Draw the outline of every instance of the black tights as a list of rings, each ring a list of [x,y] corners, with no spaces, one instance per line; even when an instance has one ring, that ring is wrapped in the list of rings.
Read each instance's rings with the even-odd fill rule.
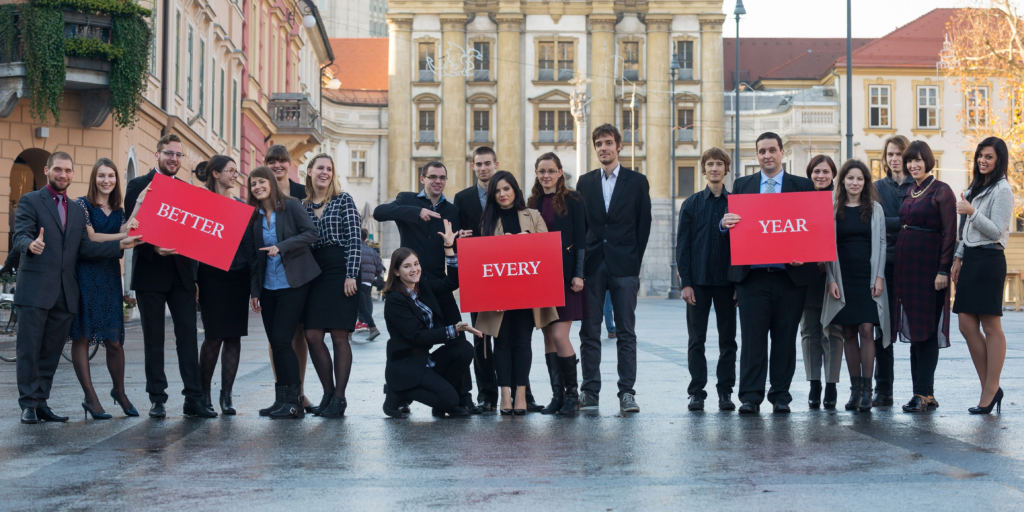
[[[222,380],[221,389],[231,391],[236,376],[240,360],[241,342],[241,337],[227,337],[223,338],[206,338],[202,344],[200,351],[200,375],[203,392],[209,393],[212,387],[212,380],[219,355],[221,359]]]
[[[844,351],[846,356],[849,374],[853,378],[861,377],[871,378],[873,374],[875,352],[874,325],[870,323],[856,325],[842,325],[844,338]]]
[[[910,360],[914,394],[925,396],[934,396],[934,377],[939,357],[939,350],[937,337],[933,336],[924,341],[911,343],[910,352]]]
[[[86,402],[97,412],[103,411],[91,379],[90,362],[88,358],[89,340],[85,338],[81,338],[72,341],[72,356],[73,366],[84,392]],[[124,384],[125,362],[123,344],[104,340],[107,367],[111,378],[114,392],[121,404],[127,407],[131,407],[131,403],[126,396]]]
[[[337,329],[330,330],[334,353],[333,362],[329,351],[324,341],[327,330],[321,329],[305,329],[305,336],[309,350],[310,358],[319,377],[325,394],[333,394],[335,398],[344,399],[353,359],[352,351],[348,339],[350,331]]]

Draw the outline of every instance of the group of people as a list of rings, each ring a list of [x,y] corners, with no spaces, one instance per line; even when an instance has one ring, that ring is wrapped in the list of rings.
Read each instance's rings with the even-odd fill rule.
[[[1008,151],[1002,139],[986,138],[976,149],[970,188],[959,198],[932,174],[936,162],[928,144],[895,135],[885,142],[885,178],[875,182],[864,163],[849,159],[840,170],[829,156],[812,157],[804,177],[784,172],[782,139],[766,132],[755,141],[760,171],[725,186],[732,160],[719,147],[705,151],[699,164],[708,186],[684,201],[679,216],[676,259],[688,324],[689,410],[704,410],[708,377],[705,345],[711,308],[716,312],[720,348],[716,385],[720,410],[735,410],[737,308],[742,335],[738,392],[740,413],[756,413],[766,397],[777,413],[789,412],[799,330],[812,408],[834,408],[844,352],[852,386],[847,411],[893,405],[893,340],[910,342],[913,395],[904,412],[935,410],[934,376],[940,348],[949,346],[950,290],[957,287],[953,305],[983,386],[975,413],[990,413],[1004,398],[999,382],[1006,346],[1000,323],[1006,247],[1015,199],[1007,179]],[[344,416],[352,361],[351,334],[361,318],[376,338],[368,292],[384,266],[368,245],[353,198],[342,191],[332,158],[324,153],[309,160],[304,186],[287,178],[292,161],[285,146],[272,146],[244,183],[233,158],[217,154],[196,174],[211,192],[240,202],[234,187],[242,185],[254,213],[228,270],[215,268],[128,234],[140,225],[135,217],[156,173],[175,178],[184,155],[180,139],[171,133],[158,141],[155,169],[128,182],[123,200],[117,165],[103,157],[93,167],[86,196],[69,202],[66,191],[75,174],[69,154],[53,152],[44,168],[48,185],[19,199],[12,253],[22,256],[15,296],[19,317],[17,376],[23,422],[68,421],[46,405],[62,347],[71,341],[74,368],[84,391],[83,411],[95,419],[109,418],[92,384],[88,359],[89,344],[103,343],[113,386],[110,396],[128,417],[140,415],[125,393],[121,266],[122,251],[134,247],[130,287],[137,297],[145,347],[145,371],[151,418],[165,417],[168,385],[164,370],[165,309],[171,313],[186,416],[215,418],[211,388],[218,359],[221,365],[220,413],[233,415],[232,391],[250,310],[261,313],[275,379],[275,399],[260,415],[275,419]],[[591,137],[601,167],[579,177],[576,190],[569,189],[559,156],[547,152],[535,161],[532,194],[525,196],[514,173],[501,170],[495,150],[481,146],[471,154],[475,183],[448,200],[444,195],[448,174],[443,162],[430,162],[419,169],[420,193],[406,192],[374,210],[375,220],[396,222],[402,246],[392,253],[387,280],[377,284],[386,295],[384,315],[388,331],[383,410],[389,417],[403,418],[413,400],[429,406],[436,417],[454,417],[499,410],[501,415],[564,414],[597,408],[601,389],[601,319],[614,318],[620,412],[637,412],[635,314],[642,264],[653,221],[647,177],[618,163],[623,138],[613,125],[597,126]],[[465,323],[453,293],[459,288],[458,242],[460,238],[560,232],[564,307],[477,312]],[[730,265],[730,231],[744,221],[728,208],[728,195],[829,191],[833,197],[837,261]],[[533,330],[541,329],[552,397],[547,407],[535,402],[530,383]],[[317,406],[304,397],[305,358],[310,358],[325,393]],[[571,325],[581,320],[579,358],[570,341]],[[199,347],[195,304],[201,310],[205,339]]]

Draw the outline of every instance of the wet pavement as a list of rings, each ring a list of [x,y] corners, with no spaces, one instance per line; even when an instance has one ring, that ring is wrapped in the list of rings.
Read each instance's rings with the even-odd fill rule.
[[[140,329],[129,327],[127,346],[127,392],[143,416],[127,419],[108,397],[102,403],[114,420],[82,420],[81,391],[70,364],[62,361],[49,405],[72,420],[65,424],[20,425],[14,364],[0,362],[0,484],[0,507],[7,510],[110,509],[223,510],[302,509],[417,510],[421,509],[522,510],[532,506],[560,510],[715,509],[781,510],[932,509],[1020,510],[1024,493],[1024,384],[1020,377],[1023,369],[1024,313],[1007,313],[1003,320],[1010,344],[1002,382],[1006,395],[1001,415],[969,416],[965,409],[976,404],[980,388],[969,354],[954,322],[954,346],[941,352],[936,379],[937,412],[905,415],[896,406],[865,413],[807,410],[803,365],[798,361],[792,414],[743,416],[714,409],[699,413],[686,412],[686,328],[682,302],[642,298],[638,308],[638,414],[620,416],[615,395],[614,340],[605,340],[603,370],[605,387],[600,410],[573,418],[544,416],[502,417],[493,413],[464,419],[434,419],[425,406],[415,404],[408,420],[388,420],[381,412],[386,333],[366,344],[357,333],[346,417],[336,421],[309,416],[303,421],[270,421],[255,412],[272,401],[273,389],[265,336],[259,318],[253,315],[234,392],[238,416],[204,420],[184,418],[173,341],[166,350],[171,399],[166,420],[149,420]],[[550,398],[539,331],[534,337],[532,380],[539,402]],[[897,345],[897,402],[911,398],[907,345]],[[95,384],[103,398],[110,386],[101,348],[92,365]],[[310,365],[306,377],[308,395],[320,398],[318,381]],[[714,369],[718,336],[709,332],[709,367]],[[849,394],[844,362],[839,407]],[[374,317],[382,319],[382,303],[377,302]],[[219,369],[214,379],[214,398],[219,391]]]

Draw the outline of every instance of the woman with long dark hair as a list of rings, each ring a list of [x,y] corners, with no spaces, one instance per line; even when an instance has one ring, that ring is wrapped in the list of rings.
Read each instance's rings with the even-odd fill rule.
[[[108,419],[113,417],[104,411],[92,384],[88,353],[89,346],[101,343],[105,346],[107,367],[113,383],[110,395],[128,417],[140,415],[125,394],[124,379],[124,357],[123,292],[119,259],[93,261],[79,260],[76,267],[76,276],[81,290],[78,313],[74,318],[69,335],[72,345],[72,363],[85,395],[82,408],[95,419]],[[129,223],[122,205],[122,194],[118,170],[114,162],[107,158],[101,158],[94,164],[89,180],[87,195],[76,199],[85,211],[88,236],[94,242],[126,239],[130,227],[138,224],[132,219]]]
[[[889,344],[888,300],[885,291],[885,215],[871,182],[871,174],[866,165],[858,160],[848,160],[839,172],[834,204],[836,240],[838,260],[826,263],[828,292],[824,296],[824,304],[820,322],[825,327],[832,325],[840,326],[845,340],[845,350],[851,385],[851,396],[846,405],[846,410],[870,411],[872,407],[871,385],[875,354],[874,329],[879,326],[883,334],[883,348]]]
[[[903,228],[899,233],[896,245],[894,276],[894,303],[890,307],[893,336],[911,344],[910,352],[914,397],[902,407],[905,412],[922,412],[936,409],[939,405],[934,396],[934,376],[940,348],[949,347],[949,274],[951,270],[956,242],[956,199],[949,186],[939,181],[931,174],[935,166],[934,154],[924,141],[913,141],[903,153],[904,168],[916,182],[909,188],[900,209],[900,222]]]
[[[267,414],[271,419],[304,418],[298,359],[292,345],[293,334],[302,320],[310,284],[321,272],[308,247],[318,240],[316,228],[299,201],[283,193],[277,183],[273,173],[268,167],[261,166],[250,172],[248,205],[256,207],[250,229],[254,247],[250,295],[250,306],[256,312],[260,312],[272,351],[275,370],[275,401]]]
[[[221,386],[219,405],[224,415],[235,415],[231,395],[240,360],[241,338],[248,335],[248,304],[250,295],[251,277],[250,261],[253,251],[251,231],[247,230],[237,249],[228,271],[199,262],[197,273],[199,301],[205,337],[200,350],[200,372],[201,384],[207,406],[213,407],[211,395],[212,380],[219,356],[221,360]],[[215,155],[207,163],[202,173],[207,189],[217,194],[237,201],[245,202],[232,194],[240,173],[235,159],[224,155]]]
[[[500,414],[505,415],[526,415],[526,394],[532,357],[531,344],[533,327],[540,329],[559,319],[555,307],[483,312],[478,313],[476,327],[483,333],[494,337],[494,359],[497,379],[501,396]],[[497,171],[490,181],[481,222],[481,236],[498,236],[525,233],[547,233],[547,226],[537,210],[527,208],[523,195],[514,176],[506,171]],[[510,387],[516,385],[516,397],[513,405]]]
[[[1003,140],[990,136],[979,144],[975,153],[971,185],[956,206],[956,211],[961,217],[959,236],[951,277],[957,288],[953,312],[958,314],[960,331],[966,340],[982,386],[982,391],[978,406],[969,408],[971,414],[989,414],[995,406],[998,412],[1004,394],[999,383],[1006,352],[1006,338],[1001,325],[1003,293],[1007,265],[1004,250],[1008,242],[1014,207],[1014,194],[1006,177],[1009,158],[1007,146]]]
[[[352,365],[352,353],[349,338],[355,327],[359,307],[358,284],[361,260],[361,219],[357,208],[351,196],[341,190],[332,158],[324,153],[311,158],[307,168],[305,210],[316,228],[319,238],[311,247],[312,254],[322,272],[311,284],[303,324],[311,358],[324,390],[324,396],[313,412],[319,416],[335,418],[343,416],[347,405],[345,393]],[[331,334],[334,356],[333,361],[324,341],[327,331]]]
[[[527,207],[539,211],[548,232],[559,231],[561,237],[565,306],[557,308],[558,320],[543,327],[545,346],[545,358],[553,393],[551,403],[540,412],[544,414],[575,414],[579,410],[577,365],[578,360],[569,338],[572,321],[589,319],[589,312],[583,277],[586,234],[585,215],[582,199],[578,193],[567,188],[561,162],[555,153],[550,152],[542,155],[535,162],[536,178]]]

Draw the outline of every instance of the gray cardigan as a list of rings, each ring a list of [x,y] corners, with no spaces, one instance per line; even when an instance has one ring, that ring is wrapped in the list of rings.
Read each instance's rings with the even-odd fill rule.
[[[1008,242],[1011,222],[1013,215],[1015,198],[1009,182],[1004,177],[996,185],[979,195],[972,203],[975,208],[975,212],[968,216],[963,216],[958,234],[959,241],[954,257],[963,258],[964,248],[999,243],[1004,249]]]
[[[882,206],[875,201],[871,221],[872,236],[871,247],[870,266],[872,270],[869,286],[873,286],[876,278],[883,278],[883,291],[878,297],[873,297],[877,307],[882,336],[883,346],[887,348],[891,341],[891,331],[888,307],[887,293],[884,287],[889,285],[885,283],[886,247],[885,215]],[[825,263],[826,271],[826,283],[838,283],[840,298],[836,299],[829,294],[826,286],[822,311],[821,322],[823,326],[828,326],[836,315],[845,307],[845,295],[840,266],[838,260]]]

